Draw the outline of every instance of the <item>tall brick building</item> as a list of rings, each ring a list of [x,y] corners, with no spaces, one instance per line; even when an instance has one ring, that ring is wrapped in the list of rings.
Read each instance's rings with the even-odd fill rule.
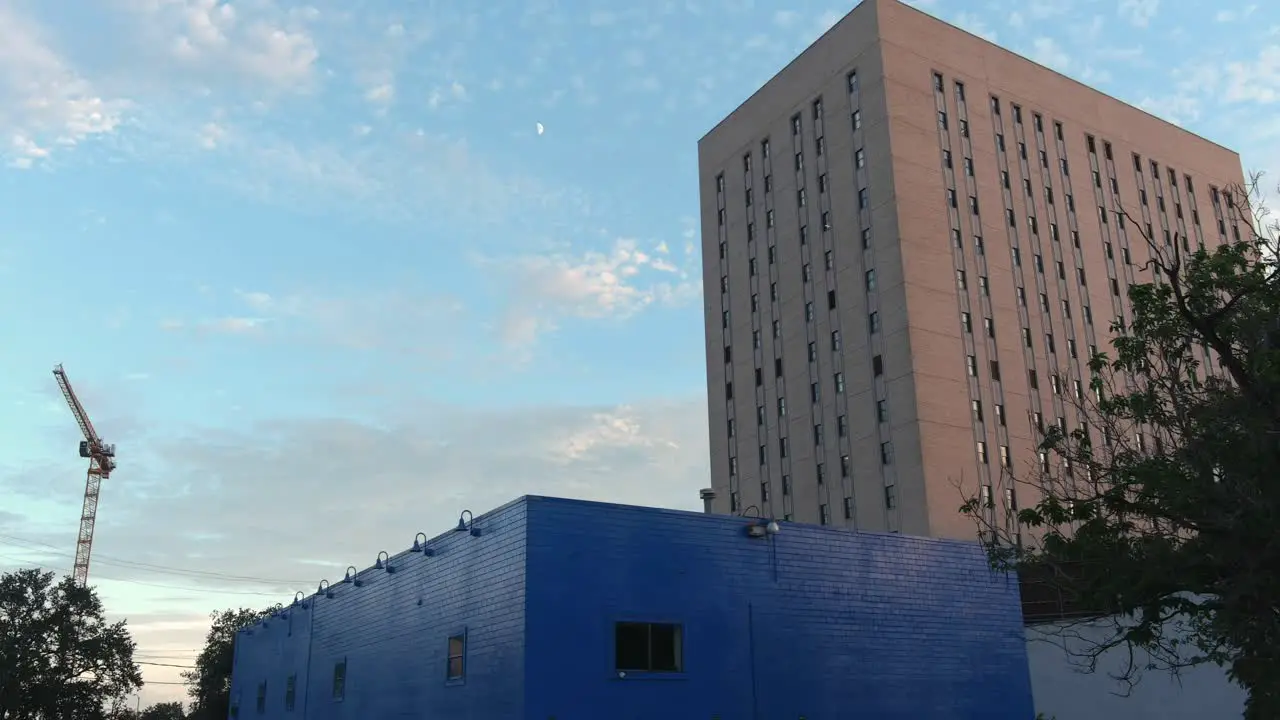
[[[973,522],[957,513],[964,496],[989,495],[994,521],[1008,525],[1019,500],[1010,475],[1026,474],[1043,461],[1036,449],[1037,426],[1078,424],[1073,400],[1088,392],[1088,359],[1095,348],[1108,350],[1111,322],[1130,317],[1126,288],[1149,278],[1142,266],[1150,254],[1140,228],[1163,244],[1212,245],[1236,232],[1224,188],[1243,181],[1239,155],[894,0],[865,0],[699,142],[713,510],[734,513],[756,505],[765,515],[805,522],[959,538],[974,536]],[[1121,207],[1144,227],[1122,221],[1115,208]]]

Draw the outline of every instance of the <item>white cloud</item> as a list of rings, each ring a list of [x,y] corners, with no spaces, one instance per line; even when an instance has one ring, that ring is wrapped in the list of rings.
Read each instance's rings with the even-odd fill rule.
[[[61,56],[49,42],[43,29],[8,4],[0,3],[0,157],[7,157],[11,165],[24,168],[49,157],[54,146],[73,146],[89,138],[110,135],[118,129],[130,104],[123,98],[104,97]]]
[[[1185,94],[1177,94],[1159,98],[1146,97],[1137,104],[1138,107],[1171,123],[1182,126],[1189,122],[1193,122],[1199,118],[1201,102],[1198,98]]]
[[[1272,44],[1262,48],[1255,60],[1229,63],[1225,68],[1225,80],[1224,99],[1229,102],[1244,102],[1248,101],[1265,104],[1276,103],[1280,98],[1280,44]]]
[[[231,73],[279,88],[306,89],[313,80],[319,51],[306,25],[317,18],[318,12],[298,13],[279,12],[270,2],[234,4],[220,0],[127,0],[144,21],[145,31],[168,48],[169,55],[187,68],[210,74]]]
[[[1220,10],[1216,13],[1214,18],[1216,22],[1223,23],[1227,23],[1245,19],[1252,15],[1257,10],[1257,5],[1249,5],[1241,9],[1224,9]]]
[[[696,300],[701,292],[701,280],[659,255],[666,255],[666,243],[658,244],[655,256],[643,251],[634,240],[618,239],[609,252],[589,252],[579,256],[555,255],[526,257],[496,262],[506,269],[513,288],[513,302],[502,327],[504,341],[511,345],[526,345],[540,334],[558,326],[556,318],[569,317],[588,319],[624,319],[652,306],[676,306]]]
[[[1159,0],[1120,0],[1117,11],[1120,16],[1132,24],[1139,27],[1146,27],[1157,14],[1159,9]]]
[[[1041,36],[1033,40],[1030,58],[1036,62],[1061,72],[1066,72],[1070,64],[1071,58],[1055,39]]]
[[[980,16],[966,12],[962,12],[955,16],[953,20],[953,24],[975,35],[991,42],[997,42],[997,33]]]
[[[393,101],[395,97],[395,87],[390,83],[382,83],[369,89],[365,94],[365,98],[372,103],[385,105]]]
[[[199,144],[204,148],[210,150],[217,148],[227,133],[226,129],[218,123],[214,122],[210,122],[205,124],[201,129],[199,135]]]

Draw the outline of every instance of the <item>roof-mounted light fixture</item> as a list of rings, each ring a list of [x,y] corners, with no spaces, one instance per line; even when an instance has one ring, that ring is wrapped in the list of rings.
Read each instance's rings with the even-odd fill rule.
[[[455,528],[455,532],[468,532],[474,537],[479,537],[481,533],[480,529],[474,527],[474,514],[469,510],[464,509],[460,515],[458,524]]]
[[[415,537],[411,551],[416,553],[421,552],[426,557],[430,557],[434,555],[434,550],[428,547],[427,546],[428,539],[425,533],[419,532]]]
[[[385,570],[388,573],[394,573],[396,568],[391,565],[389,555],[386,551],[381,551],[378,555],[375,564],[375,569]]]
[[[354,585],[356,587],[360,587],[364,585],[363,581],[358,578],[358,570],[353,566],[349,566],[344,576],[343,582]]]

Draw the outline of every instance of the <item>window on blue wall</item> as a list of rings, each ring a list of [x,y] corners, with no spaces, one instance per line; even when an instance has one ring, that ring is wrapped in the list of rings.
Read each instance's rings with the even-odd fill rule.
[[[261,714],[265,713],[266,705],[266,697],[267,685],[266,681],[261,681],[258,686],[256,702],[256,707],[257,713]]]
[[[347,661],[344,659],[335,663],[333,672],[332,695],[333,700],[338,701],[344,701],[347,670]]]
[[[463,678],[465,674],[465,636],[461,635],[455,635],[448,638],[448,652],[447,679],[452,680],[458,680]]]
[[[674,624],[618,622],[615,631],[616,670],[630,672],[682,672],[682,629],[680,625]]]
[[[286,711],[294,711],[296,702],[296,675],[290,675],[286,680],[286,684],[284,696],[284,705]]]

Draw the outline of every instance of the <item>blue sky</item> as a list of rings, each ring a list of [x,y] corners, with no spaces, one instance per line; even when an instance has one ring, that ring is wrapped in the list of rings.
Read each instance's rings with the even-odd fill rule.
[[[0,0],[0,364],[6,381],[0,388],[0,568],[36,562],[62,571],[70,565],[84,479],[76,429],[49,372],[62,361],[104,437],[120,445],[121,468],[104,489],[93,573],[113,611],[128,616],[147,656],[184,658],[199,646],[211,608],[269,602],[409,544],[415,532],[445,530],[464,506],[480,511],[527,492],[693,507],[707,472],[696,160],[697,139],[853,5],[802,0],[662,0],[641,4],[588,0],[502,3],[244,0]],[[1242,152],[1247,170],[1280,169],[1276,105],[1280,100],[1280,11],[1252,2],[931,0],[921,8]],[[177,669],[147,666],[148,680],[173,681]],[[179,694],[177,686],[152,685],[147,701]]]

